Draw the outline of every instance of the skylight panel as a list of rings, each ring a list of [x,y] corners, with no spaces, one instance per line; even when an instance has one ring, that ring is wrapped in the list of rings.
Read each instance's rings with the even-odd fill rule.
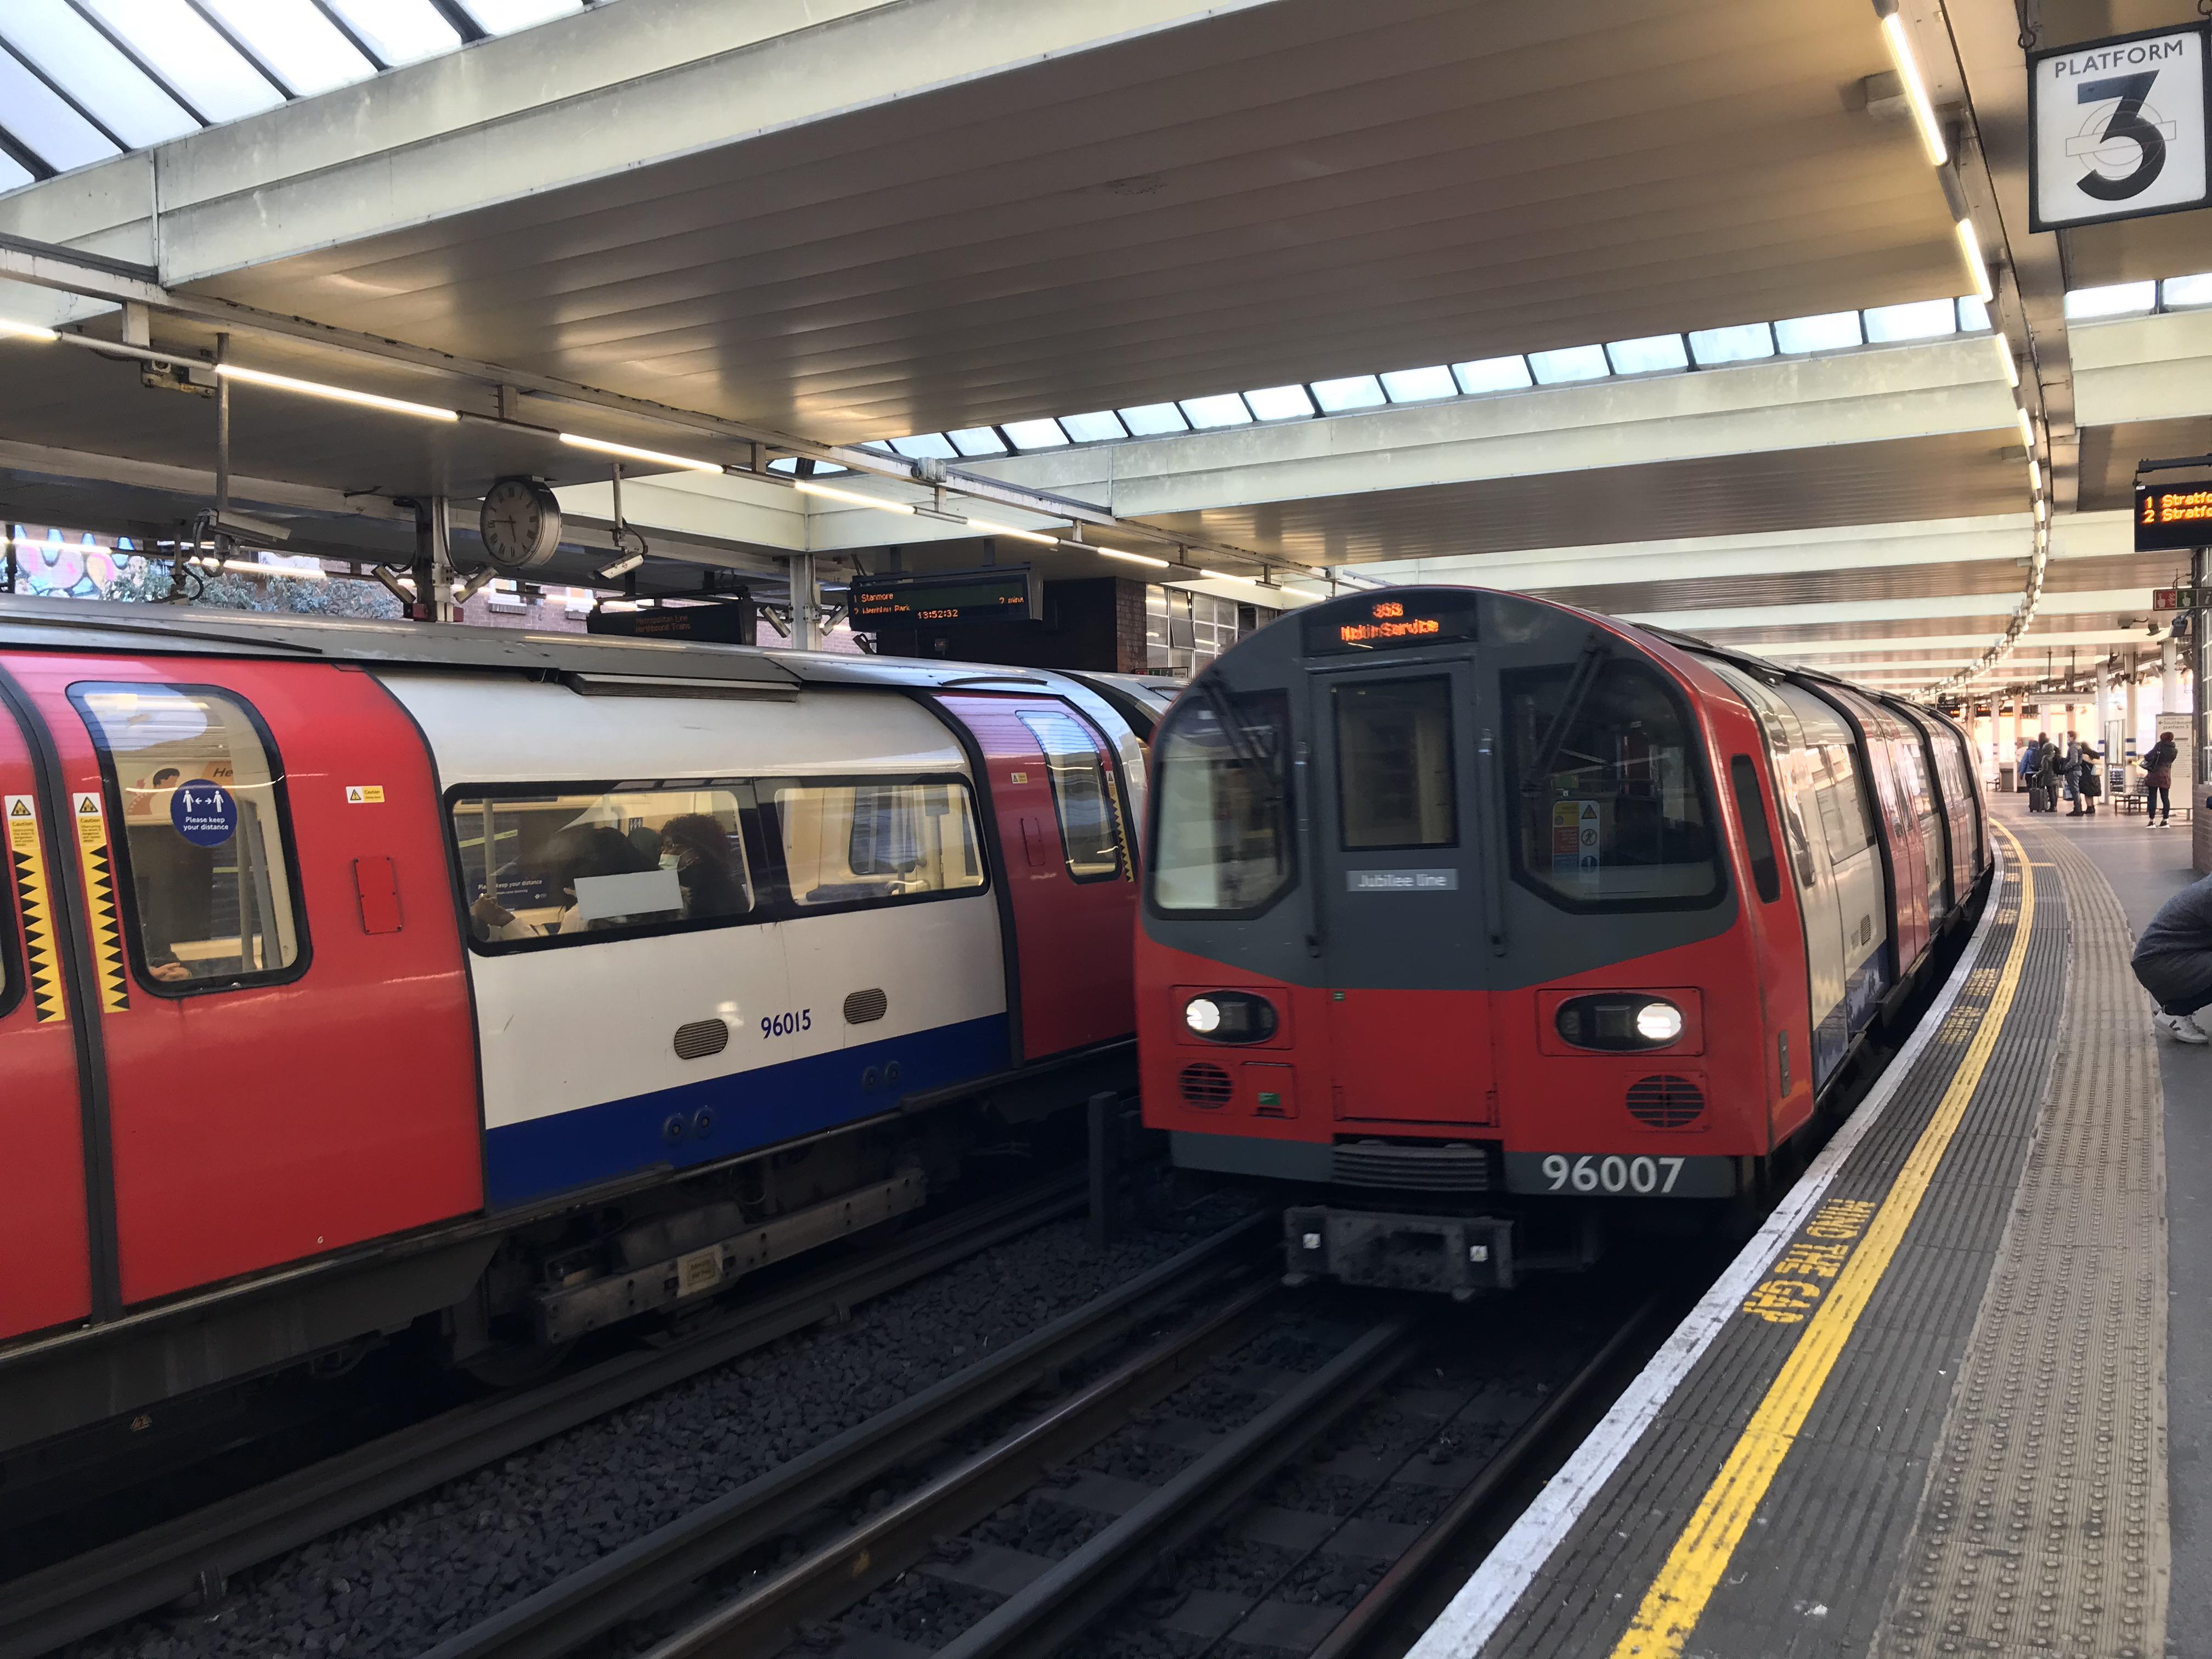
[[[1458,396],[1458,387],[1448,366],[1438,365],[1384,373],[1379,377],[1386,394],[1393,404],[1404,404]]]
[[[1239,394],[1229,393],[1180,400],[1180,406],[1194,428],[1200,429],[1211,429],[1251,423],[1253,417]]]
[[[1526,358],[1516,356],[1473,361],[1453,365],[1453,372],[1463,392],[1473,394],[1528,388],[1534,383]]]
[[[134,147],[149,146],[199,129],[197,121],[63,0],[9,0],[3,30],[7,40],[125,143]]]
[[[1633,374],[1686,368],[1689,363],[1684,339],[1680,334],[1673,334],[1609,343],[1605,352],[1615,374]]]
[[[1612,371],[1603,347],[1594,344],[1528,354],[1528,360],[1538,384],[1554,385],[1607,377]]]
[[[1959,330],[1962,332],[1979,331],[1990,329],[1992,325],[1987,303],[1976,295],[1962,295],[1956,301]]]
[[[581,10],[582,0],[462,0],[467,12],[490,34],[504,34]]]
[[[993,427],[985,427],[953,430],[946,434],[963,457],[1000,456],[1007,453],[1007,446]]]
[[[1869,343],[1890,343],[1941,337],[1954,333],[1957,329],[1956,310],[1953,300],[1943,299],[1869,308],[1864,312],[1866,338]]]
[[[1315,413],[1315,406],[1305,387],[1301,385],[1291,385],[1245,392],[1243,395],[1246,403],[1261,421],[1271,421],[1310,416]]]
[[[1189,425],[1179,408],[1173,402],[1123,408],[1116,411],[1131,433],[1138,436],[1158,435],[1187,431]]]
[[[2166,278],[2162,285],[2164,303],[2169,307],[2190,307],[2212,304],[2212,272]]]
[[[1311,383],[1311,392],[1322,411],[1330,414],[1382,405],[1388,400],[1378,379],[1371,374]]]
[[[85,0],[85,4],[211,123],[228,121],[272,107],[284,100],[279,90],[183,0]]]
[[[376,68],[309,0],[201,0],[201,3],[217,18],[294,93],[307,97],[370,77]]]
[[[1119,418],[1110,410],[1060,417],[1060,424],[1073,441],[1084,443],[1103,441],[1125,437],[1127,434]]]
[[[890,447],[897,453],[908,459],[956,459],[959,453],[944,434],[932,433],[889,440]]]
[[[396,67],[459,47],[461,36],[428,0],[330,0],[332,8],[383,63]]]
[[[2090,319],[2144,313],[2154,307],[2156,283],[2145,281],[2067,291],[2064,301],[2064,315],[2069,319]]]
[[[1055,421],[1046,419],[1001,423],[1000,428],[1007,440],[1020,450],[1035,450],[1067,446],[1069,440]]]
[[[1774,331],[1781,352],[1791,355],[1831,350],[1857,346],[1863,343],[1860,317],[1857,312],[1840,312],[1798,318],[1775,322]]]
[[[0,51],[0,125],[58,172],[113,156],[119,151],[78,112],[29,71],[12,53]]]
[[[0,152],[0,191],[11,190],[33,181],[33,175],[3,152]]]
[[[1766,323],[1756,323],[1693,331],[1687,337],[1692,358],[1701,367],[1759,359],[1774,355],[1776,348],[1772,332]]]

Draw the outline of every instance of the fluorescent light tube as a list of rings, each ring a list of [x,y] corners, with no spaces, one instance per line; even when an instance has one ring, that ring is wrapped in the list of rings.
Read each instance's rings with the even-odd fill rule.
[[[1168,568],[1170,562],[1149,556],[1113,550],[1085,544],[1063,544],[1073,546],[1084,546],[1086,550],[1107,557],[1137,563],[1149,568]]]
[[[2008,337],[2000,330],[1993,337],[2009,388],[2017,389],[2020,380],[2017,365]]]
[[[316,581],[327,580],[327,573],[319,568],[270,566],[253,562],[237,560],[222,560],[222,568],[258,576],[278,576]]]
[[[689,457],[631,446],[562,431],[558,434],[561,441],[570,446],[622,458],[707,473],[720,474],[725,470],[720,465]]]
[[[985,520],[969,517],[964,520],[969,527],[991,534],[1008,536],[1047,546],[1056,546],[1060,541],[1058,538]]]
[[[886,512],[912,515],[915,508],[908,504],[843,489],[805,480],[798,480],[793,487],[800,493]]]
[[[1976,297],[1985,303],[1990,301],[1994,296],[1986,264],[1974,226],[1970,217],[1962,216],[1955,222],[1956,234]]]
[[[216,365],[215,374],[228,379],[411,416],[447,422],[458,422],[459,416],[455,410],[262,371],[233,364]]]
[[[0,318],[0,336],[49,343],[56,342],[59,337],[58,332],[52,329]]]
[[[1917,65],[1903,19],[1894,9],[1881,19],[1882,33],[1930,165],[1942,166],[1948,158],[1948,148]]]
[[[2016,416],[2025,446],[2032,452],[2036,440],[2031,416],[2026,408],[2016,408]]]

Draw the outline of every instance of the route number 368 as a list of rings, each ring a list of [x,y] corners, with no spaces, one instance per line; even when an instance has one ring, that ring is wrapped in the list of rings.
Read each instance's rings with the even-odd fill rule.
[[[1574,1158],[1557,1153],[1544,1157],[1540,1168],[1552,1192],[1663,1194],[1672,1192],[1686,1161],[1680,1157],[1634,1157],[1585,1155]]]

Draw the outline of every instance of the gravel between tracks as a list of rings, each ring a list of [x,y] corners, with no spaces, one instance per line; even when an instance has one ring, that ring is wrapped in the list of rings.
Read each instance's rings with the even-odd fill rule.
[[[1244,1212],[1237,1200],[1210,1198],[1168,1226],[1132,1227],[1109,1252],[1093,1251],[1079,1218],[1043,1227],[859,1309],[848,1324],[802,1334],[513,1457],[240,1576],[225,1605],[210,1614],[140,1620],[65,1649],[69,1659],[213,1659],[278,1654],[404,1659],[957,1370],[1162,1261]]]

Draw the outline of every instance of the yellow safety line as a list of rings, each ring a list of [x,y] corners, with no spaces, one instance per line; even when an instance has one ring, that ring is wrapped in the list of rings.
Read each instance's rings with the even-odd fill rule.
[[[1915,1215],[1985,1070],[2016,991],[2029,936],[2034,893],[2033,870],[2015,835],[1997,823],[2021,870],[2014,937],[1985,1013],[1948,1087],[1833,1289],[1813,1317],[1683,1531],[1613,1654],[1614,1659],[1676,1659],[1691,1635]]]

